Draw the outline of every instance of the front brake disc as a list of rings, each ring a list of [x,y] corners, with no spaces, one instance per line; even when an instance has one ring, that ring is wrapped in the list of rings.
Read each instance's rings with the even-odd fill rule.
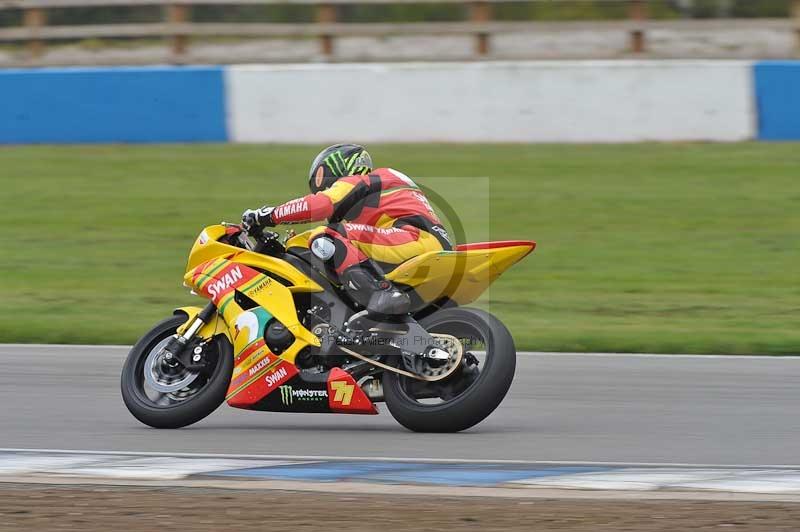
[[[143,368],[145,383],[154,390],[163,393],[171,393],[185,388],[197,379],[199,372],[193,372],[183,368],[175,374],[167,374],[164,370],[162,365],[164,361],[161,353],[163,348],[167,345],[171,337],[168,337],[161,341],[151,350],[146,359]]]

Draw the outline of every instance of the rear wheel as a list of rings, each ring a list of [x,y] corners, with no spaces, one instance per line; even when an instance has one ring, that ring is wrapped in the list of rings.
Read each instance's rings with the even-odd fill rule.
[[[187,349],[197,349],[205,364],[203,369],[195,371],[188,370],[177,362],[165,360],[160,351],[186,320],[186,316],[176,316],[160,322],[140,340],[131,350],[124,365],[121,378],[121,391],[124,402],[131,414],[143,423],[156,428],[177,428],[189,425],[201,420],[218,408],[225,398],[233,367],[232,347],[225,336],[217,336],[206,343],[198,339],[188,345]]]
[[[515,372],[516,352],[512,337],[506,327],[494,316],[478,309],[456,308],[440,311],[420,321],[427,332],[452,336],[462,344],[464,355],[461,365],[450,377],[438,382],[424,382],[387,371],[383,375],[383,385],[386,404],[394,418],[408,429],[419,432],[457,432],[472,427],[484,419],[497,408],[509,390]]]

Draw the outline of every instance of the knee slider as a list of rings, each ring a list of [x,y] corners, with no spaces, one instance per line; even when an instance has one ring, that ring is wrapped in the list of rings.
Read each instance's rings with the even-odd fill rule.
[[[334,257],[335,249],[335,244],[328,236],[320,236],[313,240],[311,246],[311,250],[314,255],[323,261],[327,261]]]

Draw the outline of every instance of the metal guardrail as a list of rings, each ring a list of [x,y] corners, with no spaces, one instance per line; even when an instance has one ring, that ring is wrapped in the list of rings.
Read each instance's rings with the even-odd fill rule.
[[[764,29],[793,29],[797,37],[796,47],[800,52],[800,0],[793,0],[791,19],[648,20],[648,0],[603,0],[610,3],[627,4],[629,18],[625,20],[560,22],[520,21],[493,21],[493,4],[513,2],[556,2],[556,0],[0,0],[0,9],[22,9],[22,26],[0,28],[0,42],[26,42],[29,56],[33,61],[44,54],[47,41],[57,40],[99,38],[168,38],[173,60],[180,63],[188,50],[189,38],[201,36],[300,38],[314,37],[319,39],[322,56],[332,56],[337,36],[440,35],[472,35],[474,39],[474,55],[479,58],[490,53],[491,35],[512,32],[539,32],[569,30],[616,30],[628,33],[629,49],[633,54],[646,52],[648,32],[659,29],[694,27],[698,30],[740,26]],[[469,9],[469,20],[452,22],[376,23],[355,23],[339,20],[338,7],[344,5],[375,5],[424,4],[465,4]],[[315,23],[200,23],[191,21],[191,7],[203,5],[315,5]],[[50,26],[47,22],[49,9],[107,7],[116,6],[162,6],[164,13],[164,22]],[[573,0],[558,0],[560,4]]]

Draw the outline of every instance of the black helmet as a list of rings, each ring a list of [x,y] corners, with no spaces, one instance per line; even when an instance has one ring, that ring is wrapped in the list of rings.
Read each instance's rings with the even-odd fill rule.
[[[372,171],[373,164],[370,156],[364,147],[356,144],[336,144],[325,149],[317,155],[311,166],[309,174],[309,186],[312,193],[316,193],[333,185],[339,178],[351,175],[360,175],[367,174]]]

